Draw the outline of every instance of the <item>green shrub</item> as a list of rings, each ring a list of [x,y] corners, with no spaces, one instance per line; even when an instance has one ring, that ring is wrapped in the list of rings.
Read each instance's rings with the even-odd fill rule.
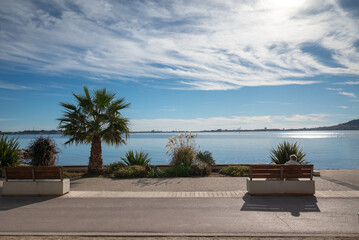
[[[193,167],[192,166],[178,165],[179,166],[175,166],[172,168],[165,170],[165,177],[190,177],[195,175],[195,171]]]
[[[249,172],[250,168],[246,166],[229,166],[222,168],[219,172],[220,174],[235,177],[244,177],[249,175]]]
[[[304,160],[306,155],[303,151],[299,146],[297,142],[293,144],[285,141],[282,143],[280,143],[277,147],[272,149],[270,155],[271,162],[278,164],[285,164],[289,159],[290,155],[295,154],[297,157],[297,162],[300,164],[307,164],[308,162]]]
[[[126,166],[123,162],[118,162],[120,161],[109,164],[106,170],[106,171],[108,174],[112,174],[121,168],[122,168]]]
[[[208,151],[203,151],[205,152],[200,151],[198,152],[196,157],[197,161],[200,161],[208,164],[209,165],[215,165],[215,161],[212,156],[212,153]]]
[[[196,143],[195,141],[196,135],[191,135],[193,134],[186,135],[186,133],[181,133],[181,134],[173,136],[174,137],[167,139],[169,140],[166,146],[167,147],[169,148],[166,153],[167,154],[171,156],[171,160],[170,164],[174,166],[184,165],[185,166],[191,166],[194,162],[196,159],[197,152],[196,151]]]
[[[51,166],[55,165],[57,158],[56,154],[59,153],[57,150],[56,142],[52,139],[49,137],[46,138],[41,136],[32,141],[28,149],[28,154],[31,160],[30,163],[33,166]]]
[[[174,155],[170,164],[174,166],[184,165],[185,166],[190,166],[194,163],[196,154],[195,150],[191,147],[190,146],[186,146],[176,150],[175,155]]]
[[[8,139],[8,137],[6,136],[1,136],[0,141],[0,169],[1,171],[2,167],[9,166],[15,166],[19,165],[20,156],[19,155],[19,144],[18,139],[13,139],[15,138]]]
[[[210,174],[212,170],[211,166],[206,163],[207,162],[197,161],[199,162],[195,165],[193,165],[193,168],[196,176],[206,176],[210,175]]]
[[[130,165],[132,166],[127,166],[119,169],[114,173],[114,177],[119,178],[140,178],[145,177],[147,176],[147,172],[146,167],[137,165]]]
[[[150,178],[161,178],[166,177],[166,171],[162,170],[155,170],[153,169],[147,173],[147,177]]]
[[[122,161],[124,161],[125,164],[129,166],[136,165],[143,166],[147,166],[149,163],[151,159],[149,157],[149,153],[146,153],[142,151],[138,152],[137,151],[135,152],[131,150],[125,154],[125,158],[121,157]]]

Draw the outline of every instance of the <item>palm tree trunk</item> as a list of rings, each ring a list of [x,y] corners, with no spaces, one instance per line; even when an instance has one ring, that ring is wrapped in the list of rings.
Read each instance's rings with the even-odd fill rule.
[[[100,137],[96,136],[94,136],[92,140],[91,149],[90,160],[89,158],[88,172],[91,174],[99,174],[102,172],[103,164],[102,154],[101,141]]]

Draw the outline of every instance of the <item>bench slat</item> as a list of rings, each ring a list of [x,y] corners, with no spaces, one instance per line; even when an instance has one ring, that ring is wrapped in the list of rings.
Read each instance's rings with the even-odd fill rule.
[[[17,180],[30,179],[34,180],[39,179],[58,179],[63,180],[63,174],[62,167],[57,166],[53,166],[49,167],[48,166],[44,167],[40,166],[42,167],[5,167],[6,181],[9,179],[10,180]]]
[[[5,167],[6,180],[7,179],[33,179],[32,167]]]
[[[312,178],[313,166],[314,165],[273,165],[267,164],[265,165],[252,165],[250,168],[250,178],[282,178],[280,179],[287,178]]]

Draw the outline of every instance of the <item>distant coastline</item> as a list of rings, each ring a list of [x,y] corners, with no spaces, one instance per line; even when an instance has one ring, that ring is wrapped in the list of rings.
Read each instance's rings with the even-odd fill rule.
[[[265,128],[261,129],[254,129],[250,130],[240,129],[235,130],[221,129],[211,130],[193,131],[191,131],[195,133],[206,132],[250,132],[277,131],[310,131],[333,130],[359,130],[359,119],[355,119],[357,120],[352,120],[346,123],[344,123],[332,126],[312,128],[285,129],[269,129]],[[46,135],[61,134],[61,131],[55,130],[27,130],[23,131],[5,132],[0,131],[0,135],[37,135],[42,134]],[[182,131],[160,131],[153,130],[149,131],[135,131],[131,133],[173,133],[184,132]]]

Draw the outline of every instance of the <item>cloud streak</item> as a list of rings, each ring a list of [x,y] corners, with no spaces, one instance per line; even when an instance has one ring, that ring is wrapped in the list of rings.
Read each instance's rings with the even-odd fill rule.
[[[70,73],[95,79],[104,78],[108,81],[131,81],[173,89],[218,90],[238,89],[242,87],[271,86],[298,84],[313,84],[319,82],[306,79],[323,74],[359,74],[359,58],[354,45],[357,40],[358,31],[356,20],[344,14],[340,5],[330,1],[319,4],[311,1],[300,1],[278,4],[274,1],[224,1],[176,1],[172,2],[148,1],[56,1],[46,3],[39,1],[18,1],[4,0],[0,12],[2,33],[0,37],[0,61],[14,64],[24,69],[49,74]],[[323,61],[324,57],[330,58],[330,62]]]

